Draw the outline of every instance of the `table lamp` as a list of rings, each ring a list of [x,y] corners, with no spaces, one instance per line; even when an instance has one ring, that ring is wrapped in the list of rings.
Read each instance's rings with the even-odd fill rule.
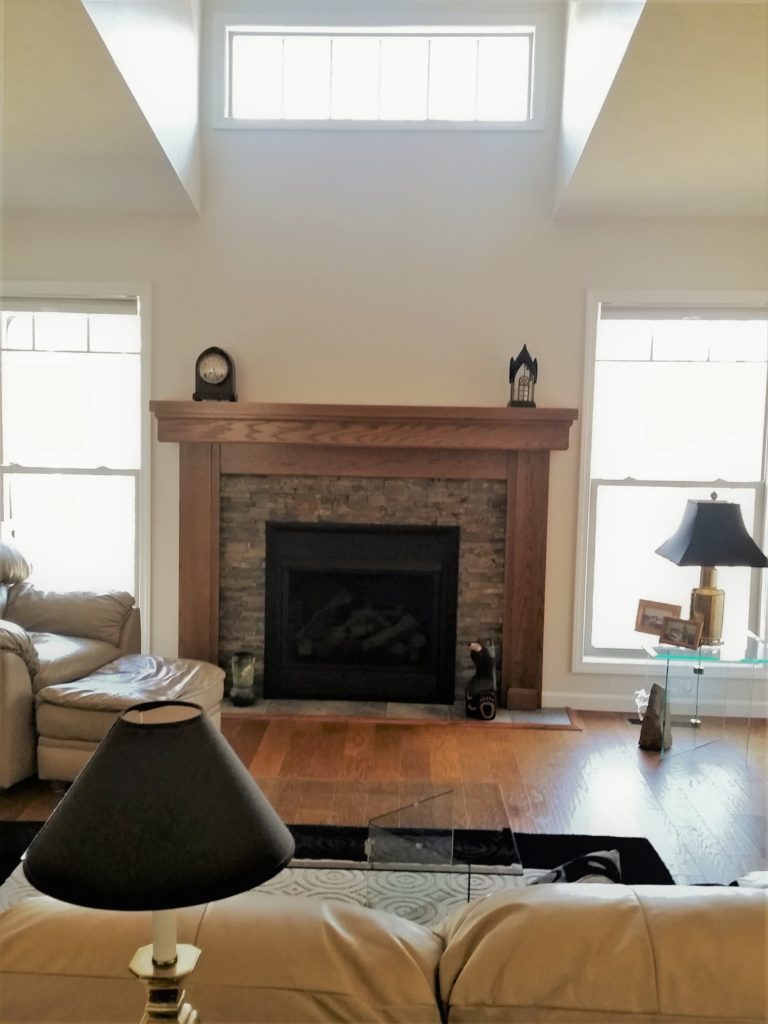
[[[294,839],[224,738],[199,706],[186,701],[142,703],[123,711],[23,856],[23,872],[34,888],[63,901],[90,908],[153,912],[153,943],[137,951],[129,968],[148,985],[148,998],[142,1023],[161,1020],[194,1024],[198,1015],[184,1000],[183,979],[196,965],[201,950],[189,944],[176,945],[176,908],[217,900],[257,886],[278,873],[294,855]]]
[[[747,532],[739,504],[717,500],[717,493],[713,492],[710,500],[688,500],[682,520],[676,532],[655,551],[679,566],[695,565],[701,567],[700,584],[691,591],[690,618],[703,621],[701,645],[716,645],[721,643],[725,592],[717,587],[717,565],[761,567],[768,567],[768,559]]]

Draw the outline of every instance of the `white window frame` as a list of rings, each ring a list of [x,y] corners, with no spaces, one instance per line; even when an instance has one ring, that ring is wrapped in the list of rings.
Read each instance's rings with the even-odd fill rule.
[[[592,500],[591,451],[597,335],[601,306],[607,304],[623,307],[669,307],[675,311],[683,307],[713,308],[720,312],[730,307],[736,312],[743,309],[764,307],[768,316],[768,291],[747,290],[739,291],[643,291],[591,290],[587,293],[585,324],[584,367],[578,510],[572,650],[572,671],[576,673],[616,673],[617,667],[627,674],[647,674],[647,667],[639,650],[637,659],[608,654],[585,654],[587,619],[591,597],[589,590],[591,575],[588,558],[591,549],[590,531],[594,531]],[[763,483],[762,494],[756,494],[755,540],[764,550],[768,541],[768,496]],[[768,572],[762,572],[757,599],[758,617],[763,631],[768,625]],[[763,463],[763,479],[768,478],[768,448],[764,437]],[[686,488],[695,487],[695,483],[686,482]],[[675,481],[668,481],[666,486],[675,487]]]
[[[147,283],[125,282],[96,282],[80,283],[56,281],[49,282],[4,280],[0,284],[0,292],[15,299],[52,300],[52,310],[57,298],[68,300],[76,299],[91,300],[129,297],[136,300],[139,318],[141,339],[140,368],[141,438],[140,443],[141,465],[137,473],[136,539],[135,544],[136,592],[133,596],[141,611],[142,627],[142,646],[145,651],[151,649],[151,496],[150,492],[151,474],[151,420],[149,409],[151,355],[151,288]],[[89,474],[98,475],[100,470],[94,468]]]
[[[432,0],[394,0],[368,5],[341,1],[307,6],[291,2],[249,5],[247,10],[213,14],[210,35],[211,100],[211,121],[213,128],[231,130],[269,130],[480,131],[540,131],[545,127],[547,58],[551,11],[527,5],[522,7],[510,2],[489,0],[461,8]],[[439,35],[451,29],[481,34],[526,28],[533,28],[534,38],[532,51],[530,117],[524,121],[497,122],[464,121],[293,120],[274,120],[236,119],[226,115],[229,86],[229,31],[238,28],[256,30],[260,27],[294,33],[303,29],[340,33],[352,29],[419,31]]]

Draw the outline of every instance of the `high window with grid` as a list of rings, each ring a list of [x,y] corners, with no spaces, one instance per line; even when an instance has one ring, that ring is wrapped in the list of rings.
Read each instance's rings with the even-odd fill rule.
[[[224,121],[270,125],[366,124],[516,126],[532,124],[534,116],[534,56],[537,29],[533,26],[485,27],[439,26],[403,28],[238,26],[226,25],[226,56]]]

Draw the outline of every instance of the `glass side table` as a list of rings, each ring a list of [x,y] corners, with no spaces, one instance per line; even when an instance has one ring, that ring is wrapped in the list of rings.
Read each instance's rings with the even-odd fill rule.
[[[768,696],[768,642],[749,631],[743,643],[736,646],[703,646],[696,650],[666,645],[643,645],[652,666],[659,665],[653,676],[662,675],[665,695],[665,712],[669,713],[673,734],[672,746],[660,756],[697,749],[720,740],[729,740],[745,747],[745,757],[749,756],[749,740],[756,704]]]

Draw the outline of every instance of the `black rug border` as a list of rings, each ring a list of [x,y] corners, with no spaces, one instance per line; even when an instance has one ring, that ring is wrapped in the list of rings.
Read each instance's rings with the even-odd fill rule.
[[[524,868],[546,869],[556,867],[575,857],[607,849],[618,849],[621,863],[622,882],[629,885],[651,884],[674,885],[674,879],[650,841],[642,837],[626,837],[572,834],[541,834],[514,832],[520,862]],[[364,861],[368,829],[364,826],[317,826],[303,825],[287,825],[296,842],[295,858]],[[454,853],[457,860],[464,858],[477,865],[509,864],[519,862],[511,856],[511,829],[472,829],[454,831]],[[44,823],[40,821],[0,822],[0,882],[4,881],[16,867],[22,854]]]

